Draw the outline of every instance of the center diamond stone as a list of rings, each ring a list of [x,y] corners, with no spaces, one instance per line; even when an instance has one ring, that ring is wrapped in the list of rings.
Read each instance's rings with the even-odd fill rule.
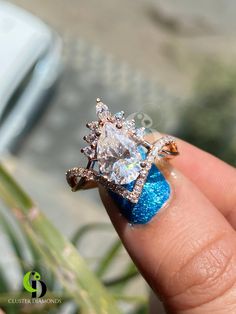
[[[139,151],[136,143],[128,136],[126,132],[121,129],[117,129],[115,125],[110,122],[106,122],[103,127],[97,145],[97,156],[99,168],[100,172],[104,175],[106,175],[108,179],[113,181],[117,184],[127,184],[131,182],[137,178],[141,169],[140,163],[142,162],[142,157]]]

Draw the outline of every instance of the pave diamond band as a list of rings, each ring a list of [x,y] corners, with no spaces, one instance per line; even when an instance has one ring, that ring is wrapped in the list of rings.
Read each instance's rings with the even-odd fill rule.
[[[88,164],[86,168],[73,168],[67,171],[66,175],[67,181],[73,191],[75,191],[96,186],[96,183],[100,183],[108,189],[118,194],[133,203],[137,203],[150,170],[156,159],[170,158],[179,154],[175,140],[172,136],[163,136],[152,144],[148,142],[144,139],[144,128],[135,129],[135,120],[125,120],[123,111],[117,113],[112,115],[107,106],[98,99],[97,100],[96,111],[98,120],[87,124],[87,126],[90,130],[90,134],[83,138],[89,145],[81,150],[88,158]],[[124,186],[134,181],[133,191],[127,190]],[[97,162],[98,170],[93,169]]]

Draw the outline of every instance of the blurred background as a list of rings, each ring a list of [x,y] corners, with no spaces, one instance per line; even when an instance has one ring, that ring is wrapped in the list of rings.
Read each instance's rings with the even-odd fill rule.
[[[122,110],[128,115],[135,113],[134,117],[141,126],[179,136],[219,157],[235,166],[236,162],[236,18],[236,2],[232,0],[201,0],[197,1],[183,0],[141,0],[135,1],[119,0],[71,0],[65,1],[33,0],[0,1],[0,153],[5,165],[55,226],[70,240],[85,226],[90,226],[77,245],[79,252],[110,289],[131,298],[133,302],[119,302],[123,313],[147,313],[147,302],[149,290],[119,243],[116,234],[107,226],[109,222],[96,190],[73,194],[69,191],[64,174],[66,170],[85,162],[80,150],[84,145],[82,138],[87,132],[85,124],[95,118],[95,101],[98,96],[115,112]],[[18,290],[23,276],[17,267],[17,259],[7,238],[7,232],[2,228],[0,234],[0,250],[5,255],[0,264],[3,270],[7,263],[12,270],[11,274],[19,284],[3,291]],[[68,303],[66,308],[56,309],[54,313],[78,313],[78,308]],[[23,313],[21,307],[15,307],[11,313]],[[165,313],[160,304],[159,313]],[[8,215],[3,208],[2,213],[4,217]],[[43,259],[41,265],[45,267]]]

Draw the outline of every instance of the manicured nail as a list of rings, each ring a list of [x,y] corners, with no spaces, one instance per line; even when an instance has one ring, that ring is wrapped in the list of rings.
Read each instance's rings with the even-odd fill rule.
[[[166,203],[170,197],[171,191],[170,185],[164,176],[157,167],[153,164],[150,170],[149,174],[145,183],[143,187],[142,192],[139,198],[138,203],[133,203],[119,195],[111,191],[108,192],[112,198],[117,205],[120,211],[130,224],[145,224],[149,222],[158,212]],[[124,185],[125,188],[131,192],[133,188],[135,183],[134,181],[129,184]]]

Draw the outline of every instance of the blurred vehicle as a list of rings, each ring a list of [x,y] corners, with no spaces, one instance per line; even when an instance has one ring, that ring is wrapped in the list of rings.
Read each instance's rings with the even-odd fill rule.
[[[0,155],[7,152],[16,152],[25,136],[30,131],[49,104],[48,98],[52,95],[61,72],[61,41],[58,35],[40,20],[31,14],[16,6],[4,1],[0,1]]]

